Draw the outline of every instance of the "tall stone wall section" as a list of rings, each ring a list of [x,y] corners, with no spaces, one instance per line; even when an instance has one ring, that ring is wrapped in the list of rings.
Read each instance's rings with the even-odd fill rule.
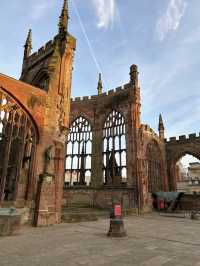
[[[92,129],[93,137],[92,148],[91,189],[97,189],[97,193],[86,188],[87,194],[91,200],[95,194],[97,199],[94,201],[97,206],[101,206],[103,201],[105,203],[105,196],[107,192],[107,188],[103,186],[103,171],[102,167],[103,157],[102,153],[103,149],[103,129],[107,116],[114,110],[119,111],[124,116],[126,127],[127,167],[127,186],[121,189],[129,194],[129,207],[138,205],[137,206],[142,209],[148,209],[150,204],[151,198],[148,188],[147,164],[146,151],[148,143],[154,141],[159,148],[162,158],[162,169],[163,189],[167,191],[168,183],[166,169],[165,144],[164,139],[162,139],[147,125],[140,124],[140,109],[141,105],[140,100],[140,88],[130,81],[129,83],[115,89],[99,95],[94,95],[90,97],[78,97],[71,100],[70,126],[77,117],[83,116],[90,122]],[[66,188],[64,194],[64,201],[72,197],[74,198],[78,197],[78,194],[74,188]],[[108,191],[112,196],[112,189]],[[96,196],[101,194],[101,197]],[[81,191],[84,191],[83,187]]]

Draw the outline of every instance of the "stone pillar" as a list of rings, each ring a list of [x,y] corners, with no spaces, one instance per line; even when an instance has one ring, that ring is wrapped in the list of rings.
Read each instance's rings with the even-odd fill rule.
[[[37,155],[42,157],[40,161],[44,162],[42,165],[41,163],[39,179],[37,183],[37,187],[36,198],[34,219],[33,224],[37,226],[47,226],[51,224],[61,223],[61,218],[62,198],[63,194],[64,174],[64,144],[55,140],[52,145],[46,144],[47,148]],[[52,148],[50,156],[49,161],[45,162],[44,156],[47,150],[52,146]]]
[[[36,226],[46,226],[51,225],[57,223],[57,216],[55,202],[56,198],[55,191],[55,180],[54,176],[47,174],[41,174],[38,183],[36,199],[36,207],[34,216],[34,220],[33,224]]]
[[[147,163],[145,159],[138,159],[138,173],[139,191],[139,205],[140,209],[144,212],[148,212],[152,210],[152,206],[151,193],[148,192],[148,178],[146,168],[147,167],[146,165]]]
[[[169,166],[168,165],[169,169],[169,190],[172,191],[176,191],[177,187],[177,183],[175,171],[176,171],[175,168],[175,163],[173,162],[168,162]]]
[[[63,194],[64,181],[65,161],[65,151],[64,144],[59,142],[55,142],[55,149],[54,164],[55,182],[55,205],[57,217],[57,222],[60,223],[61,221],[62,202]]]
[[[132,122],[130,118],[126,126],[126,135],[127,159],[127,176],[128,178],[127,183],[128,187],[133,187],[135,184],[135,179],[136,175],[135,168],[135,149],[134,134],[132,126]]]
[[[102,139],[103,141],[103,132],[101,128],[97,127],[93,129],[92,153],[92,160],[91,179],[91,185],[94,187],[100,187],[103,183],[103,169],[102,171],[103,163],[103,157],[102,153],[103,145]]]

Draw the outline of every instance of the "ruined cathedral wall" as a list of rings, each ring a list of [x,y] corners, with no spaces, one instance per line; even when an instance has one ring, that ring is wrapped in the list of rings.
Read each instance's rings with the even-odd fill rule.
[[[147,153],[149,143],[150,144],[154,145],[158,150],[158,159],[160,160],[161,164],[161,178],[160,176],[163,186],[163,190],[168,190],[167,170],[166,165],[166,147],[165,140],[159,137],[157,133],[151,128],[147,125],[141,125],[139,137],[140,147],[139,156],[144,162],[143,170],[143,175],[145,179],[148,179],[147,166],[148,158],[149,160]]]
[[[25,58],[23,64],[21,80],[25,82],[17,81],[13,82],[13,88],[15,89],[15,93],[20,95],[20,91],[25,94],[21,87],[27,88],[26,97],[20,97],[20,101],[28,106],[28,108],[36,119],[36,124],[40,133],[37,145],[33,173],[34,185],[30,184],[32,193],[31,197],[32,201],[31,221],[36,225],[43,225],[59,223],[61,218],[61,206],[64,178],[64,167],[65,149],[66,133],[69,126],[69,116],[72,72],[73,58],[76,45],[75,39],[70,35],[65,32],[64,36],[56,36],[53,42],[49,42],[35,53]],[[46,179],[46,176],[50,178],[51,182]],[[44,218],[49,215],[48,221]],[[36,118],[38,114],[40,119]],[[36,87],[32,86],[33,83]]]
[[[160,149],[162,151],[164,147],[162,146],[165,144],[164,140],[160,139],[158,135],[150,126],[146,124],[142,124],[139,130],[140,133],[139,133],[141,145],[144,147],[138,152],[140,152],[140,156],[145,158],[146,154],[146,149],[148,144],[153,141],[156,142]]]
[[[119,199],[120,202],[123,208],[123,209],[134,208],[136,207],[135,200],[135,195],[132,188],[119,188],[115,187],[105,188],[96,188],[84,187],[86,188],[82,188],[66,189],[64,190],[63,199],[63,205],[66,207],[75,206],[80,204],[86,206],[95,207],[105,209],[111,209],[113,203],[113,199],[115,198]]]
[[[93,128],[103,129],[104,124],[107,117],[112,110],[118,111],[122,113],[125,119],[126,123],[128,122],[129,101],[131,96],[131,91],[127,83],[127,87],[119,87],[115,90],[111,90],[105,93],[98,95],[89,96],[81,97],[77,97],[71,100],[71,104],[70,123],[78,117],[83,116],[88,119],[91,124]]]
[[[25,83],[6,76],[1,74],[0,77],[0,88],[9,95],[9,97],[17,102],[24,112],[30,119],[33,125],[34,130],[30,132],[34,132],[37,134],[34,134],[31,142],[35,148],[29,148],[28,147],[29,143],[23,148],[24,142],[21,143],[21,147],[18,153],[15,155],[19,161],[20,156],[25,156],[26,153],[28,156],[32,156],[31,161],[29,172],[27,172],[28,163],[24,164],[23,169],[20,168],[19,172],[18,183],[16,187],[16,195],[15,199],[13,203],[15,207],[19,208],[19,212],[22,213],[22,223],[25,223],[31,220],[32,216],[31,211],[34,205],[34,198],[36,193],[37,183],[37,174],[35,174],[35,170],[37,167],[37,161],[36,157],[37,149],[43,131],[44,121],[45,106],[47,94],[43,91],[35,87]],[[23,128],[22,124],[19,124]],[[25,152],[26,147],[28,148]],[[29,153],[31,149],[31,154]]]
[[[134,183],[130,181],[132,177],[131,165],[128,165],[128,162],[131,162],[132,156],[132,147],[128,144],[132,143],[131,139],[132,135],[131,112],[134,101],[133,89],[130,84],[126,84],[123,86],[99,95],[94,95],[90,97],[79,97],[71,100],[70,124],[77,118],[81,116],[87,119],[91,124],[93,136],[92,147],[92,186],[97,187],[102,186],[102,178],[103,174],[102,169],[103,158],[102,154],[103,150],[103,129],[106,119],[110,113],[114,110],[120,112],[123,116],[125,120],[126,128],[127,165],[127,172],[128,184]]]
[[[137,147],[138,153],[137,151],[138,156],[137,163],[137,184],[139,193],[139,197],[138,197],[140,209],[141,209],[145,212],[151,211],[152,207],[152,197],[151,192],[160,190],[167,190],[166,183],[167,174],[166,169],[165,141],[156,134],[154,130],[147,125],[142,124],[138,131]],[[149,154],[149,145],[150,145],[152,152],[153,153]],[[155,183],[160,185],[159,189],[157,190],[157,186],[155,186]],[[160,170],[153,167],[159,167],[157,165],[160,164]],[[155,172],[152,173],[152,165]],[[159,171],[159,175],[155,174]]]

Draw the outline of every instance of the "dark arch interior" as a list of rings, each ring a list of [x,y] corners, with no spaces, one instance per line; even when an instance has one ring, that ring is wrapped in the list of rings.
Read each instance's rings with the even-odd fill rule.
[[[49,76],[48,74],[44,72],[44,73],[39,74],[33,81],[33,85],[42,89],[43,90],[48,91],[49,83]]]
[[[19,197],[23,199],[27,199],[29,191],[29,187],[28,186],[32,177],[32,163],[34,156],[36,145],[36,129],[29,116],[21,106],[8,94],[4,91],[0,89],[0,200],[11,201],[16,200],[16,197]]]

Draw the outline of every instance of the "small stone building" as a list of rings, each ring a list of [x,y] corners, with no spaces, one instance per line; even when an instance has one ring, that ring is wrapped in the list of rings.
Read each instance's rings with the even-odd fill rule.
[[[24,48],[24,56],[21,76],[19,81],[0,73],[0,206],[6,206],[13,205],[21,210],[34,225],[46,225],[60,222],[62,204],[68,205],[80,203],[95,207],[108,208],[117,200],[125,208],[137,208],[145,210],[151,209],[151,192],[177,188],[173,178],[173,169],[178,158],[189,150],[180,146],[187,141],[184,137],[178,142],[173,138],[167,143],[164,138],[164,127],[161,114],[159,118],[159,132],[158,136],[148,125],[141,123],[140,115],[141,107],[140,88],[138,78],[138,70],[136,65],[132,65],[127,73],[127,83],[113,90],[104,93],[100,74],[97,89],[98,95],[80,98],[71,99],[71,85],[74,53],[76,48],[76,40],[68,31],[68,4],[65,0],[59,20],[58,34],[36,52],[32,54],[32,34],[30,29]],[[199,137],[192,135],[188,141],[194,141],[196,147],[200,144]],[[194,150],[190,151],[194,154]]]

